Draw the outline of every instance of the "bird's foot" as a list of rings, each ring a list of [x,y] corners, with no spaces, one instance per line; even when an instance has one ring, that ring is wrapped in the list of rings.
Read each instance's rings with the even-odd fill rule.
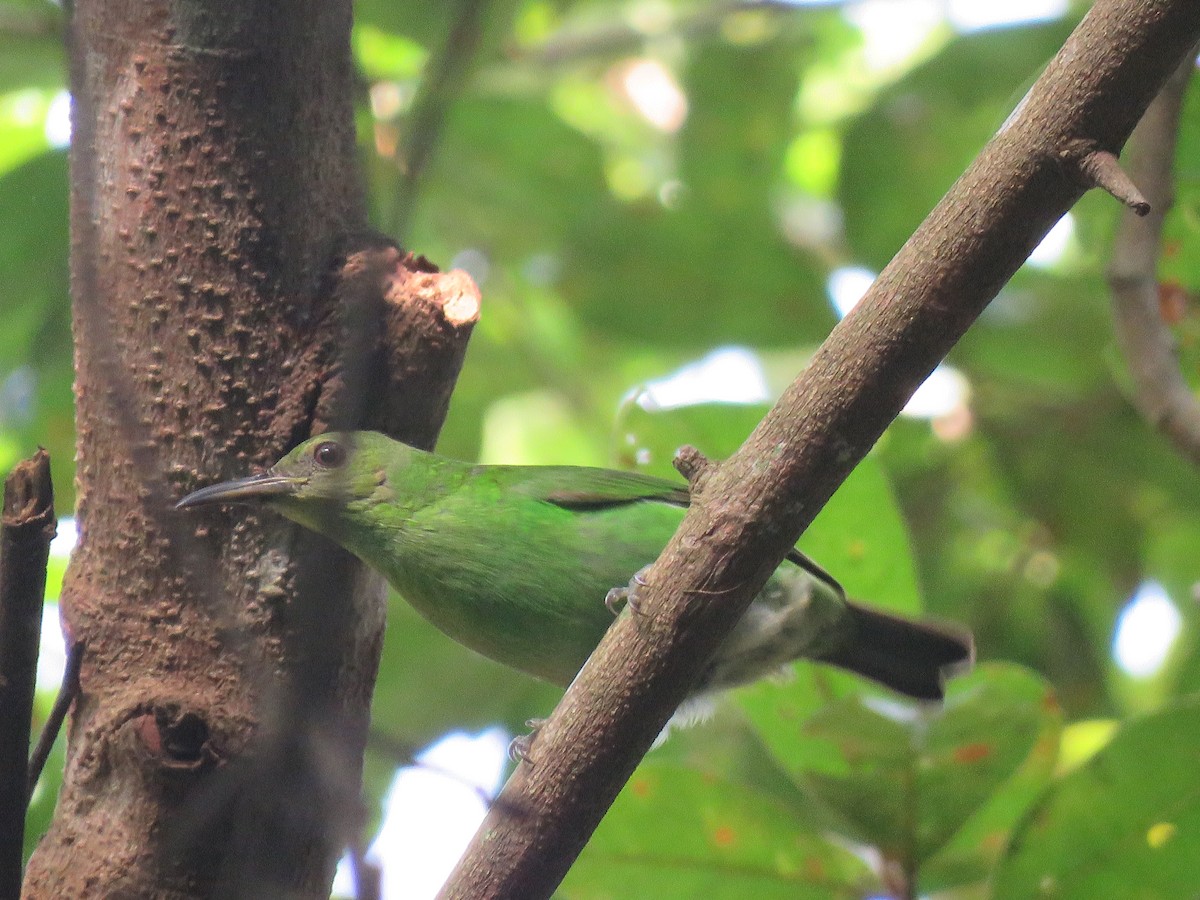
[[[532,765],[530,757],[530,752],[538,733],[545,724],[548,719],[540,718],[533,718],[526,721],[526,727],[531,729],[530,733],[513,738],[508,747],[508,756],[515,763],[527,762]]]
[[[604,604],[611,614],[615,617],[619,615],[629,599],[629,590],[627,587],[611,588],[607,593],[604,600]]]
[[[604,601],[606,607],[614,617],[620,614],[623,609],[628,609],[635,616],[638,612],[638,596],[640,589],[646,586],[645,574],[651,566],[646,566],[635,573],[627,586],[609,589]]]

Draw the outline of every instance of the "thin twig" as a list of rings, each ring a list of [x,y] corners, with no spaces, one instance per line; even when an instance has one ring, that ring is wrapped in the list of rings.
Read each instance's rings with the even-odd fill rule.
[[[1157,267],[1161,249],[1163,222],[1173,200],[1173,165],[1183,98],[1195,64],[1190,55],[1158,94],[1130,140],[1130,174],[1150,199],[1154,210],[1143,218],[1131,212],[1124,213],[1118,228],[1108,275],[1116,334],[1133,382],[1133,403],[1145,420],[1162,433],[1183,456],[1200,464],[1200,404],[1180,372],[1173,336],[1161,313]]]
[[[27,804],[26,771],[49,546],[56,529],[48,453],[40,449],[33,457],[18,464],[5,481],[0,539],[0,897],[18,897],[21,891],[24,825]]]
[[[1122,169],[1116,154],[1106,150],[1088,149],[1067,154],[1069,161],[1076,169],[1076,173],[1086,186],[1103,189],[1124,205],[1137,216],[1143,217],[1149,214],[1152,205],[1142,194],[1133,178]]]
[[[76,641],[68,648],[66,662],[60,688],[52,708],[39,736],[38,741],[30,755],[28,766],[28,793],[31,798],[63,724],[72,704],[80,691],[80,674],[84,653],[84,642]]]
[[[366,859],[366,849],[360,835],[348,847],[356,900],[380,900],[381,894],[381,871],[379,867]]]
[[[477,799],[489,806],[495,802],[496,798],[493,793],[476,784],[466,777],[452,770],[418,758],[416,749],[406,741],[376,729],[368,731],[367,746],[369,750],[387,757],[399,767],[418,768],[426,772],[443,777],[474,793]]]
[[[545,67],[568,65],[591,59],[616,57],[641,50],[648,42],[665,37],[687,40],[694,40],[718,33],[731,17],[748,13],[801,16],[805,13],[798,4],[784,0],[719,0],[709,6],[693,10],[688,9],[663,20],[661,28],[652,29],[622,21],[614,22],[584,30],[576,28],[565,28],[534,46],[512,49],[508,55],[517,62],[526,62]]]
[[[388,233],[402,244],[413,213],[424,172],[440,141],[449,109],[461,93],[467,78],[474,65],[480,45],[485,15],[489,5],[487,0],[459,0],[457,15],[452,24],[441,52],[432,60],[409,119],[408,139],[402,160],[403,172],[392,202],[386,226]]]

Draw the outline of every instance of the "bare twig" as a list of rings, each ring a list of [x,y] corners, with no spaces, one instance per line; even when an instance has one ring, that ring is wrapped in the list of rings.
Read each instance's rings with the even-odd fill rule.
[[[368,734],[368,749],[385,757],[397,767],[413,767],[444,778],[473,793],[483,803],[490,806],[496,799],[491,792],[476,784],[466,777],[452,770],[418,758],[418,750],[406,741],[373,728]]]
[[[18,464],[5,481],[0,539],[0,897],[18,897],[21,889],[24,822],[27,803],[26,771],[49,546],[56,528],[48,453],[40,449],[33,457]]]
[[[697,9],[685,8],[676,15],[664,18],[659,29],[651,29],[620,21],[586,29],[565,29],[550,36],[547,40],[532,47],[512,49],[509,55],[520,62],[527,62],[546,67],[554,67],[602,57],[612,57],[639,51],[649,41],[666,36],[680,39],[693,40],[719,32],[731,17],[741,14],[756,13],[782,16],[802,14],[798,4],[784,0],[719,0],[711,5]]]
[[[1143,218],[1127,213],[1121,217],[1108,274],[1117,338],[1133,381],[1133,403],[1144,418],[1165,436],[1181,454],[1200,464],[1200,403],[1183,378],[1178,365],[1173,338],[1161,312],[1156,270],[1161,248],[1163,222],[1173,200],[1172,166],[1183,99],[1195,63],[1189,56],[1168,81],[1133,134],[1130,144],[1130,170],[1154,205],[1153,213]]]
[[[360,838],[351,843],[349,850],[355,893],[355,900],[380,900],[381,894],[381,873],[380,868],[366,859],[366,849]]]
[[[696,448],[686,444],[678,450],[673,461],[674,467],[688,482],[692,493],[699,493],[704,478],[715,468],[713,463]]]
[[[79,679],[84,653],[84,643],[77,640],[68,648],[66,662],[59,692],[40,734],[38,741],[30,755],[28,766],[27,785],[28,792],[31,797],[41,775],[59,733],[72,704],[80,691]]]
[[[1106,150],[1073,148],[1068,151],[1067,162],[1075,167],[1077,175],[1088,188],[1096,187],[1104,190],[1120,201],[1135,215],[1143,217],[1150,212],[1151,206],[1128,174],[1121,168],[1116,154]]]
[[[408,141],[404,151],[402,176],[394,194],[386,229],[398,242],[403,243],[416,202],[423,174],[439,143],[449,109],[460,94],[475,62],[480,45],[484,18],[489,5],[487,0],[459,0],[457,12],[442,50],[432,61],[408,122]]]
[[[835,329],[804,371],[738,452],[716,470],[647,578],[643,615],[617,620],[537,736],[535,766],[520,764],[441,894],[457,898],[543,898],[553,892],[632,771],[720,643],[808,524],[922,382],[1085,188],[1060,165],[1065,147],[1083,138],[1098,147],[1120,148],[1166,78],[1200,35],[1200,5],[1191,0],[1098,0],[1032,89],[1026,101],[885,269],[863,300]]]

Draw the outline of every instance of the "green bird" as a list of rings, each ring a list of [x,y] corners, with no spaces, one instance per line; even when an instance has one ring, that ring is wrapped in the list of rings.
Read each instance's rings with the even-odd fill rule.
[[[394,588],[434,625],[456,641],[496,661],[563,686],[570,683],[613,621],[614,602],[638,587],[638,573],[656,559],[681,522],[690,498],[685,485],[636,473],[582,467],[473,465],[415,449],[376,432],[326,433],[299,445],[263,474],[206,487],[181,499],[177,509],[221,502],[260,502],[337,542],[384,575]],[[778,568],[706,668],[690,699],[756,680],[802,657],[842,667],[917,699],[941,699],[945,675],[971,664],[972,638],[957,630],[908,620],[850,602],[838,584],[796,550]]]

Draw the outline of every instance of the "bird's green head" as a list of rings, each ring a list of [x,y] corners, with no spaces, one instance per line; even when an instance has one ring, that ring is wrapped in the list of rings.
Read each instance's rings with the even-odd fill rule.
[[[390,489],[387,484],[386,463],[389,453],[394,457],[397,444],[381,434],[370,432],[324,433],[299,445],[264,473],[209,486],[189,494],[176,504],[177,509],[216,503],[265,503],[290,518],[321,531],[327,531],[348,507],[389,498]]]

